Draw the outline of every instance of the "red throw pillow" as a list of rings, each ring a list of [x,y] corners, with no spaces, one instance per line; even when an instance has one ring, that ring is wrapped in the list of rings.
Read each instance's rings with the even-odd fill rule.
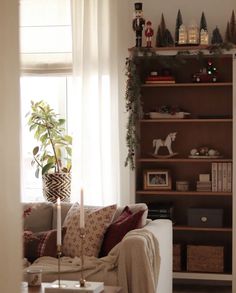
[[[38,258],[44,256],[58,257],[57,256],[57,231],[55,228],[54,230],[44,231],[42,232],[32,233],[27,237],[25,237],[24,244],[24,257],[28,259],[28,261],[32,262]],[[66,231],[66,227],[62,227],[62,241],[63,239]]]
[[[142,216],[143,216],[144,210],[139,211],[136,213],[132,214],[132,213],[128,207],[125,207],[121,214],[116,221],[109,226],[104,236],[104,238],[100,252],[99,257],[103,257],[107,255],[113,247],[119,243],[128,232],[134,229],[140,228],[140,224]]]

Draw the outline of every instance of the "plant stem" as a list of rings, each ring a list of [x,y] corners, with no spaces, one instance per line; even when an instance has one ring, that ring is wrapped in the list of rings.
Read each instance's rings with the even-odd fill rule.
[[[51,138],[51,134],[49,129],[47,126],[47,130],[49,138],[49,139],[51,143],[54,155],[56,163],[56,170],[57,168],[56,172],[60,172],[60,166],[57,156],[55,148],[55,146],[52,139]]]

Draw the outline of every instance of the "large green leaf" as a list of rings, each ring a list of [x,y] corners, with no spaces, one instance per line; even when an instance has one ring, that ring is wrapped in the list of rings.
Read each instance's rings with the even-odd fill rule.
[[[49,170],[55,166],[53,162],[52,164],[51,162],[47,164],[42,168],[42,175],[43,175],[49,171]]]

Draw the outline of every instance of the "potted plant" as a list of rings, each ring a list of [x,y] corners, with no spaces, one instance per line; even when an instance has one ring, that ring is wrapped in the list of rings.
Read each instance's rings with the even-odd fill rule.
[[[43,195],[48,201],[55,202],[59,196],[62,201],[69,201],[71,188],[71,167],[72,145],[72,137],[65,134],[65,119],[60,118],[48,104],[43,101],[35,102],[31,101],[31,110],[28,114],[29,118],[28,120],[29,130],[34,132],[34,138],[40,143],[33,148],[33,159],[32,163],[36,168],[35,176],[38,178],[41,172],[43,183]]]

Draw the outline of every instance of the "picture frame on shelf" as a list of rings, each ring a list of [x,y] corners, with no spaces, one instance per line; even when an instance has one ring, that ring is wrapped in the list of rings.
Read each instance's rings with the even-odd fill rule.
[[[145,170],[143,174],[144,190],[171,190],[172,186],[172,183],[170,171],[166,169],[159,169],[157,170]]]

